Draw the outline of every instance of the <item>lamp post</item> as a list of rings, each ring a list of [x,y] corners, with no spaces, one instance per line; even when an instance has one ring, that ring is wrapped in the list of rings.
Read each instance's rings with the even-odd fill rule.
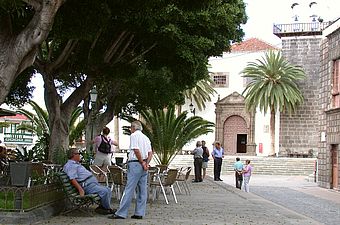
[[[94,115],[94,110],[97,98],[98,93],[97,92],[95,85],[91,90],[90,93],[91,112],[92,116],[91,114],[91,138],[90,153],[93,153],[93,142],[92,144],[93,137],[94,121],[95,116]]]
[[[190,103],[189,107],[191,114],[192,112],[195,117],[195,108],[192,103]]]

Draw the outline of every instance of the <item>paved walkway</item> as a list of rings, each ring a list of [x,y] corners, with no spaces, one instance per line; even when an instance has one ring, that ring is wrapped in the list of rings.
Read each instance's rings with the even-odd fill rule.
[[[146,224],[150,225],[167,224],[171,225],[182,224],[190,224],[215,225],[226,224],[230,225],[241,224],[266,224],[270,225],[277,224],[294,224],[298,225],[313,224],[322,224],[308,217],[269,201],[252,193],[246,193],[226,184],[234,181],[231,175],[229,180],[227,176],[224,178],[226,183],[222,182],[216,182],[209,178],[203,182],[190,184],[192,191],[191,196],[182,194],[177,196],[179,203],[175,204],[174,200],[170,197],[170,204],[166,205],[161,196],[157,201],[148,205],[148,211],[146,217],[142,220],[127,219],[118,221],[107,219],[107,216],[99,215],[92,217],[83,214],[62,216],[57,216],[48,220],[42,221],[35,224],[47,224],[51,225],[58,224],[135,224]],[[131,208],[129,217],[133,214],[132,207]],[[117,207],[119,203],[115,202],[113,206]]]
[[[274,176],[256,175],[251,178],[251,192],[268,200],[281,205],[296,212],[307,216],[327,225],[334,225],[340,223],[340,192],[335,191],[318,187],[316,183],[306,181],[306,177],[300,176]],[[223,178],[225,183],[234,186],[235,180],[233,175],[225,175]]]

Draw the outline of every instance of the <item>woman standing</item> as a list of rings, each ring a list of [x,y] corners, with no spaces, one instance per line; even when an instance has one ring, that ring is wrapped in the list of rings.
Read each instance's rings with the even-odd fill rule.
[[[244,184],[245,192],[249,192],[249,183],[253,167],[252,169],[252,166],[250,164],[250,160],[246,160],[246,165],[243,171],[244,180]]]
[[[194,164],[195,176],[195,180],[192,182],[202,182],[202,172],[203,152],[202,145],[201,141],[197,141],[196,146],[197,147],[193,150],[194,160]]]
[[[203,157],[202,167],[203,171],[203,177],[201,178],[205,179],[206,174],[206,170],[208,166],[209,156],[210,154],[208,148],[206,147],[206,143],[203,139],[202,141]]]

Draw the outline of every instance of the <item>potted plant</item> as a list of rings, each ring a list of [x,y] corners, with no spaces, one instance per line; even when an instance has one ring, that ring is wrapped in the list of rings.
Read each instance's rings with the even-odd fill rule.
[[[41,153],[39,152],[34,152],[33,149],[28,149],[26,146],[21,149],[16,148],[15,151],[15,157],[16,155],[15,161],[10,161],[10,168],[11,184],[14,186],[27,186],[29,181],[29,179],[32,175],[32,162],[35,161],[40,161],[43,157]]]
[[[154,158],[157,164],[167,167],[182,148],[185,145],[192,140],[200,136],[213,131],[214,123],[205,120],[198,116],[187,117],[187,110],[176,116],[174,107],[169,107],[164,110],[153,110],[141,111],[143,129],[143,133],[149,137],[154,151]],[[134,120],[131,116],[127,120],[131,122]]]

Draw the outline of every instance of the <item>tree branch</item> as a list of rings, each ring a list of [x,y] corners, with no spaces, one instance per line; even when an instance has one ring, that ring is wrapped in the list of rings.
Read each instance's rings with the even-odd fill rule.
[[[61,53],[55,61],[50,64],[49,69],[51,70],[55,70],[62,66],[69,57],[76,45],[77,45],[78,41],[76,40],[69,40]]]
[[[134,35],[132,34],[127,42],[123,48],[120,52],[120,53],[116,58],[113,63],[114,64],[119,61],[126,51],[127,47],[128,48],[132,41],[134,37]]]
[[[132,58],[128,63],[129,64],[130,64],[136,61],[139,57],[144,55],[146,54],[154,48],[157,44],[158,43],[155,43],[147,49],[145,50],[141,53]]]
[[[102,32],[102,29],[100,28],[92,44],[91,45],[88,55],[88,60],[90,60],[90,57],[93,50]]]
[[[54,19],[56,13],[60,7],[64,2],[64,0],[25,0],[28,4],[32,4],[34,8],[37,7],[35,13],[33,17],[29,23],[23,30],[15,39],[15,42],[13,42],[13,46],[15,46],[15,54],[17,57],[17,62],[11,62],[14,63],[18,63],[17,75],[29,66],[33,64],[36,54],[31,52],[37,50],[36,46],[42,43],[43,40],[45,40],[52,26]],[[40,9],[38,4],[41,4]]]
[[[62,105],[62,110],[66,112],[64,113],[70,113],[75,109],[73,108],[77,107],[82,100],[86,98],[85,97],[89,95],[89,92],[93,86],[94,80],[92,77],[88,76],[80,86],[75,89],[72,93],[65,101]]]
[[[27,3],[27,4],[32,6],[35,10],[40,10],[42,5],[43,0],[21,0],[26,3]]]
[[[121,43],[121,39],[125,39],[125,36],[127,32],[125,31],[123,31],[113,43],[109,49],[105,52],[104,57],[104,61],[105,63],[109,63],[113,55],[114,55]]]

